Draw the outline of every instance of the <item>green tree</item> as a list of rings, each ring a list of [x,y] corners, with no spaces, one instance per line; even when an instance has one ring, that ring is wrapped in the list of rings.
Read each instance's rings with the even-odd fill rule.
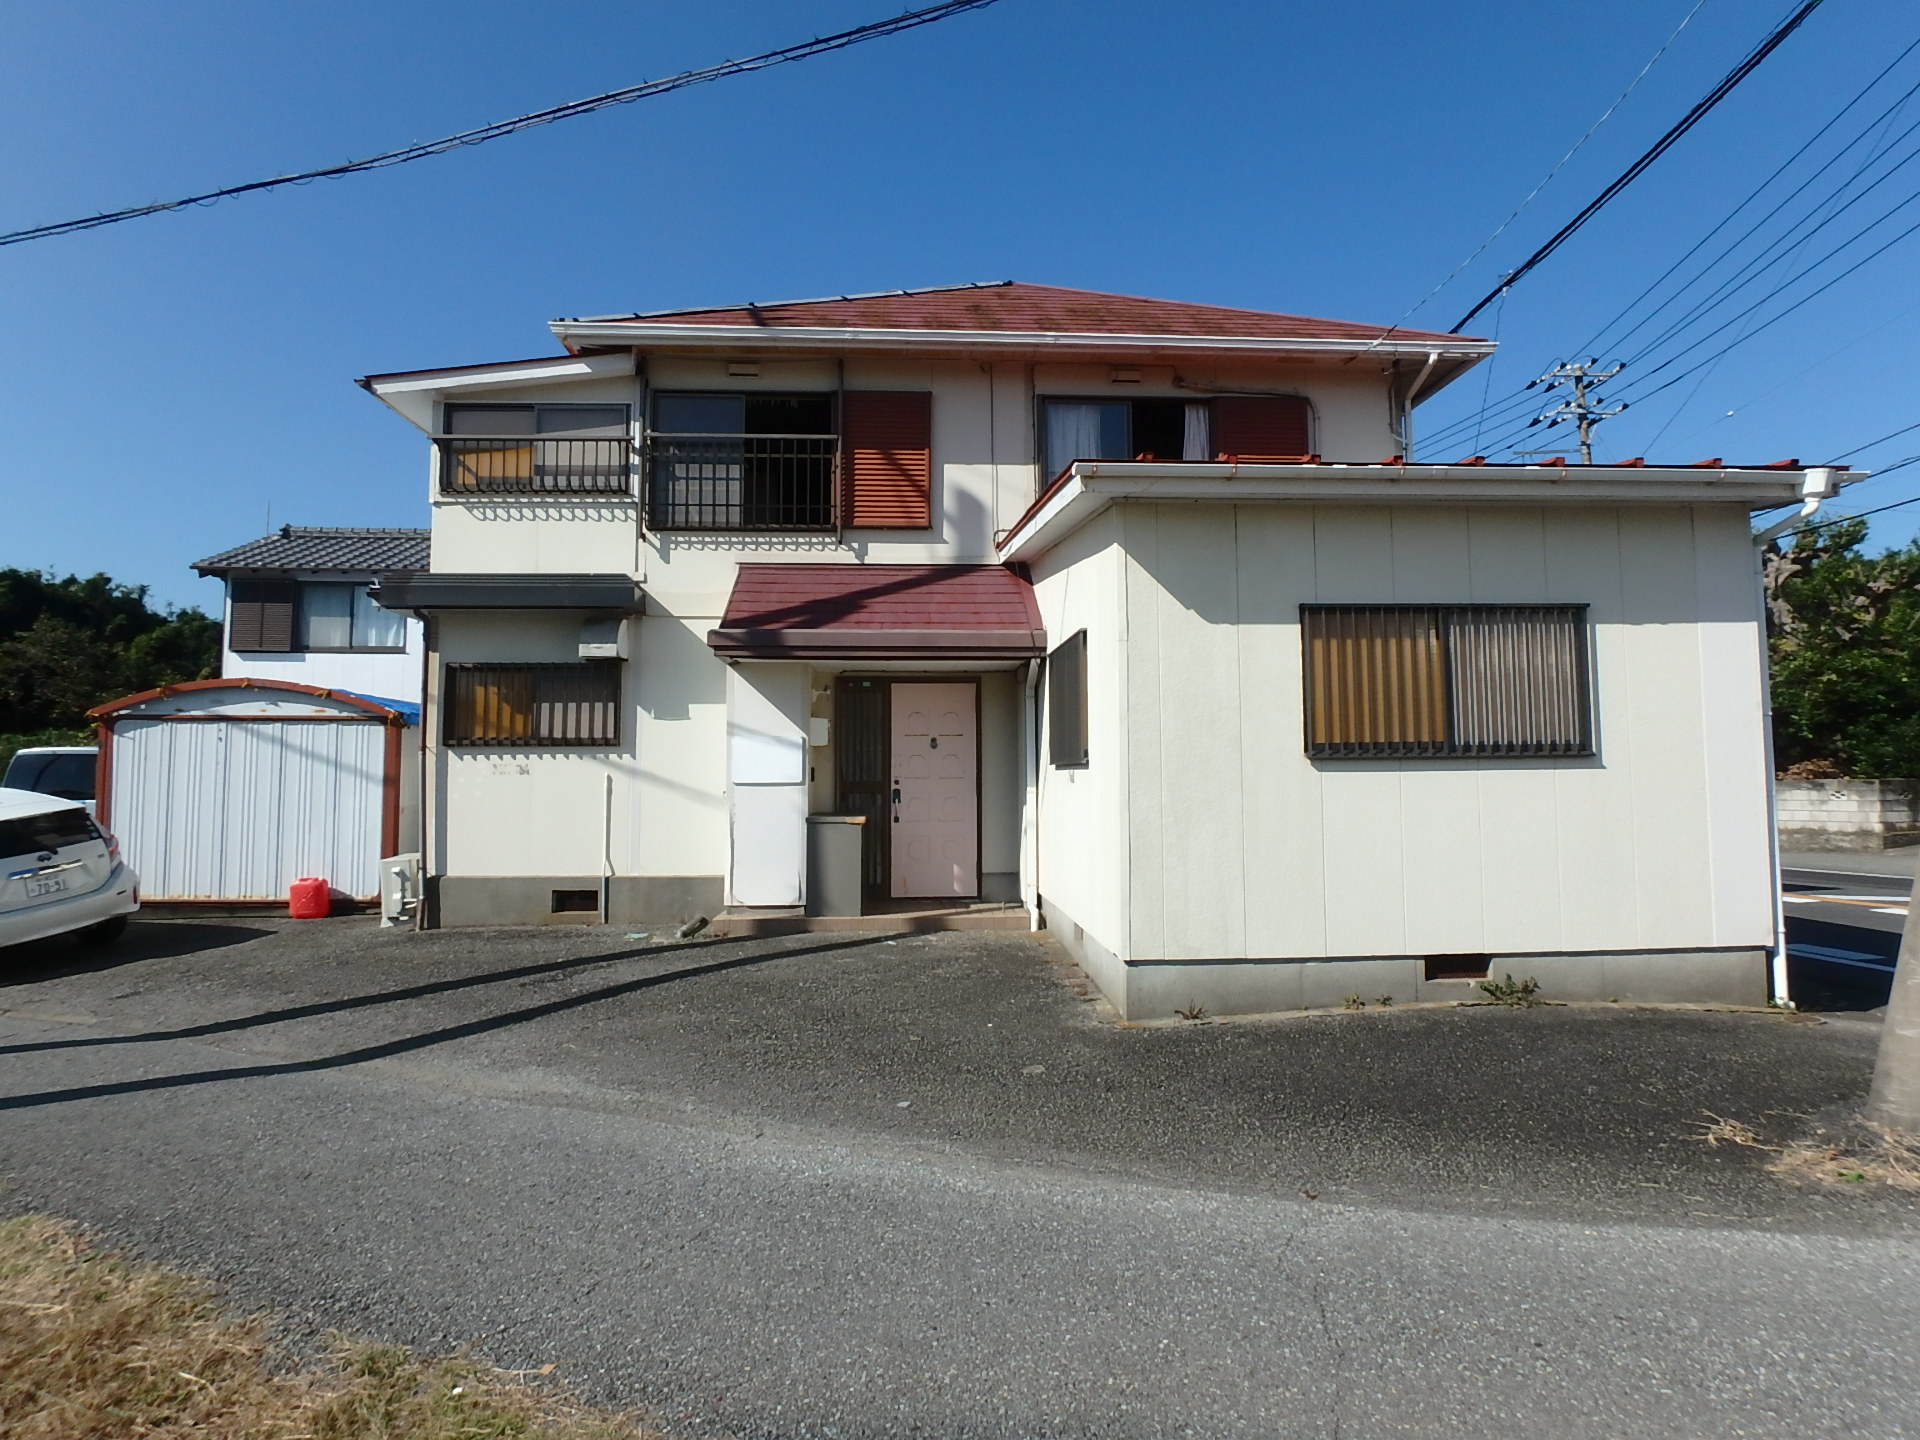
[[[1770,548],[1765,560],[1776,756],[1780,766],[1828,761],[1843,774],[1865,779],[1920,776],[1920,540],[1873,557],[1860,553],[1867,522],[1849,521],[1798,534],[1789,549]]]
[[[94,705],[130,692],[217,674],[220,649],[220,625],[197,609],[157,610],[148,603],[146,587],[117,584],[105,575],[63,577],[16,569],[0,569],[0,764],[24,744],[83,743],[89,737],[85,712]]]

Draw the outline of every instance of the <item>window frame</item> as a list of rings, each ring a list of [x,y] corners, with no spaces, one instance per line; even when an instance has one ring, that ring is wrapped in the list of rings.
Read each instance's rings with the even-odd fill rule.
[[[621,423],[622,434],[628,439],[632,438],[634,406],[626,401],[587,402],[488,402],[444,401],[441,406],[438,435],[445,438],[495,438],[508,439],[571,438],[568,430],[543,431],[539,427],[540,411],[619,410],[624,417]],[[450,414],[456,412],[510,412],[529,411],[533,413],[534,429],[523,435],[489,435],[479,432],[470,437],[459,436],[449,428]],[[612,427],[599,426],[588,429],[607,429]],[[586,438],[619,438],[607,436]]]
[[[602,660],[570,662],[449,662],[442,666],[440,691],[441,743],[451,750],[619,750],[626,736],[624,662]],[[553,673],[562,672],[608,682],[611,693],[578,703],[609,705],[612,724],[608,732],[589,737],[541,737],[536,735],[477,738],[456,733],[462,717],[455,689],[458,675],[484,671],[500,673],[517,672]],[[541,701],[536,690],[529,698],[530,707],[561,702]]]
[[[1046,692],[1048,759],[1052,769],[1077,770],[1090,768],[1090,730],[1088,695],[1088,631],[1083,627],[1049,652],[1046,661]],[[1072,693],[1064,697],[1061,666],[1063,659],[1072,661]]]
[[[642,508],[643,525],[651,533],[734,535],[832,534],[845,527],[842,492],[845,445],[842,389],[681,388],[651,387],[644,406]],[[658,428],[662,400],[706,398],[741,402],[741,426],[747,426],[746,406],[755,400],[798,400],[824,404],[825,431],[683,431]],[[809,467],[824,460],[823,474],[804,483],[820,487],[819,502],[796,500],[796,492],[754,488],[785,466]],[[829,442],[823,454],[782,453],[778,446],[801,447],[807,442]],[[738,451],[702,452],[702,442],[739,441]],[[684,475],[662,472],[680,466],[721,472]],[[760,519],[767,511],[789,512],[772,520]],[[738,511],[737,523],[715,516]],[[818,510],[801,521],[792,512]]]
[[[1598,755],[1592,628],[1588,603],[1555,601],[1535,603],[1304,603],[1300,605],[1301,720],[1303,753],[1312,761],[1427,760],[1586,760]],[[1310,617],[1318,613],[1434,613],[1439,652],[1436,670],[1444,738],[1438,741],[1315,741],[1317,693]],[[1546,616],[1559,611],[1572,627],[1571,711],[1579,734],[1573,742],[1542,741],[1462,742],[1458,739],[1458,703],[1455,695],[1451,621],[1456,616],[1499,614]]]

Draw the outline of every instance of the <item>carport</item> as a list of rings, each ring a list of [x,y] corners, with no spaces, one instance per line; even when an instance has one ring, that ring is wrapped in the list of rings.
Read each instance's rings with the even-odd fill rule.
[[[181,683],[106,703],[89,712],[99,731],[98,813],[101,823],[115,832],[148,900],[181,903],[241,903],[285,900],[291,880],[304,876],[325,877],[336,895],[369,904],[379,897],[379,859],[399,853],[409,831],[417,829],[405,776],[413,767],[412,749],[402,743],[402,730],[416,718],[399,705],[341,691],[272,680],[216,679]]]

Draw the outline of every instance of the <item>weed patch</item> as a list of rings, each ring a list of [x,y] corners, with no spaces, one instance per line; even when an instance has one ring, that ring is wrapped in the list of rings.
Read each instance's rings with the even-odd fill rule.
[[[594,1413],[529,1377],[496,1370],[468,1356],[419,1357],[402,1347],[340,1341],[324,1366],[298,1373],[275,1364],[262,1317],[234,1318],[218,1307],[209,1287],[191,1277],[97,1249],[78,1230],[47,1217],[26,1217],[0,1223],[0,1434],[12,1440],[188,1440],[256,1440],[266,1436],[324,1440],[654,1440],[657,1435],[628,1417]]]
[[[1539,982],[1531,976],[1517,983],[1509,972],[1500,980],[1484,979],[1477,982],[1477,987],[1496,1003],[1517,1008],[1534,1006],[1543,1003],[1537,996]]]
[[[1883,1186],[1911,1193],[1920,1193],[1920,1139],[1866,1121],[1848,1135],[1821,1141],[1800,1140],[1779,1144],[1769,1142],[1748,1123],[1711,1114],[1708,1121],[1696,1122],[1701,1132],[1697,1137],[1712,1147],[1727,1144],[1760,1150],[1771,1156],[1767,1169],[1784,1178],[1800,1182],[1846,1186]]]

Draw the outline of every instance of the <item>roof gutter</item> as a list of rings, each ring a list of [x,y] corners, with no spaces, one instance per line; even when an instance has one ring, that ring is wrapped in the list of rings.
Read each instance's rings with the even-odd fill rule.
[[[1434,340],[1362,338],[1173,335],[823,327],[663,324],[555,320],[550,325],[555,336],[568,347],[725,348],[1011,351],[1034,353],[1132,352],[1169,354],[1238,352],[1247,354],[1344,356],[1368,352],[1473,362],[1494,353],[1493,341],[1456,340],[1436,349]]]
[[[1864,477],[1860,473],[1826,467],[1805,470],[1710,467],[1499,466],[1238,462],[1165,464],[1150,462],[1082,461],[1071,465],[1053,489],[1019,521],[998,548],[1002,562],[1024,559],[1049,548],[1118,500],[1228,503],[1338,503],[1342,504],[1507,503],[1533,505],[1579,503],[1739,504],[1751,509],[1769,509],[1802,495],[1810,487],[1838,487]]]

